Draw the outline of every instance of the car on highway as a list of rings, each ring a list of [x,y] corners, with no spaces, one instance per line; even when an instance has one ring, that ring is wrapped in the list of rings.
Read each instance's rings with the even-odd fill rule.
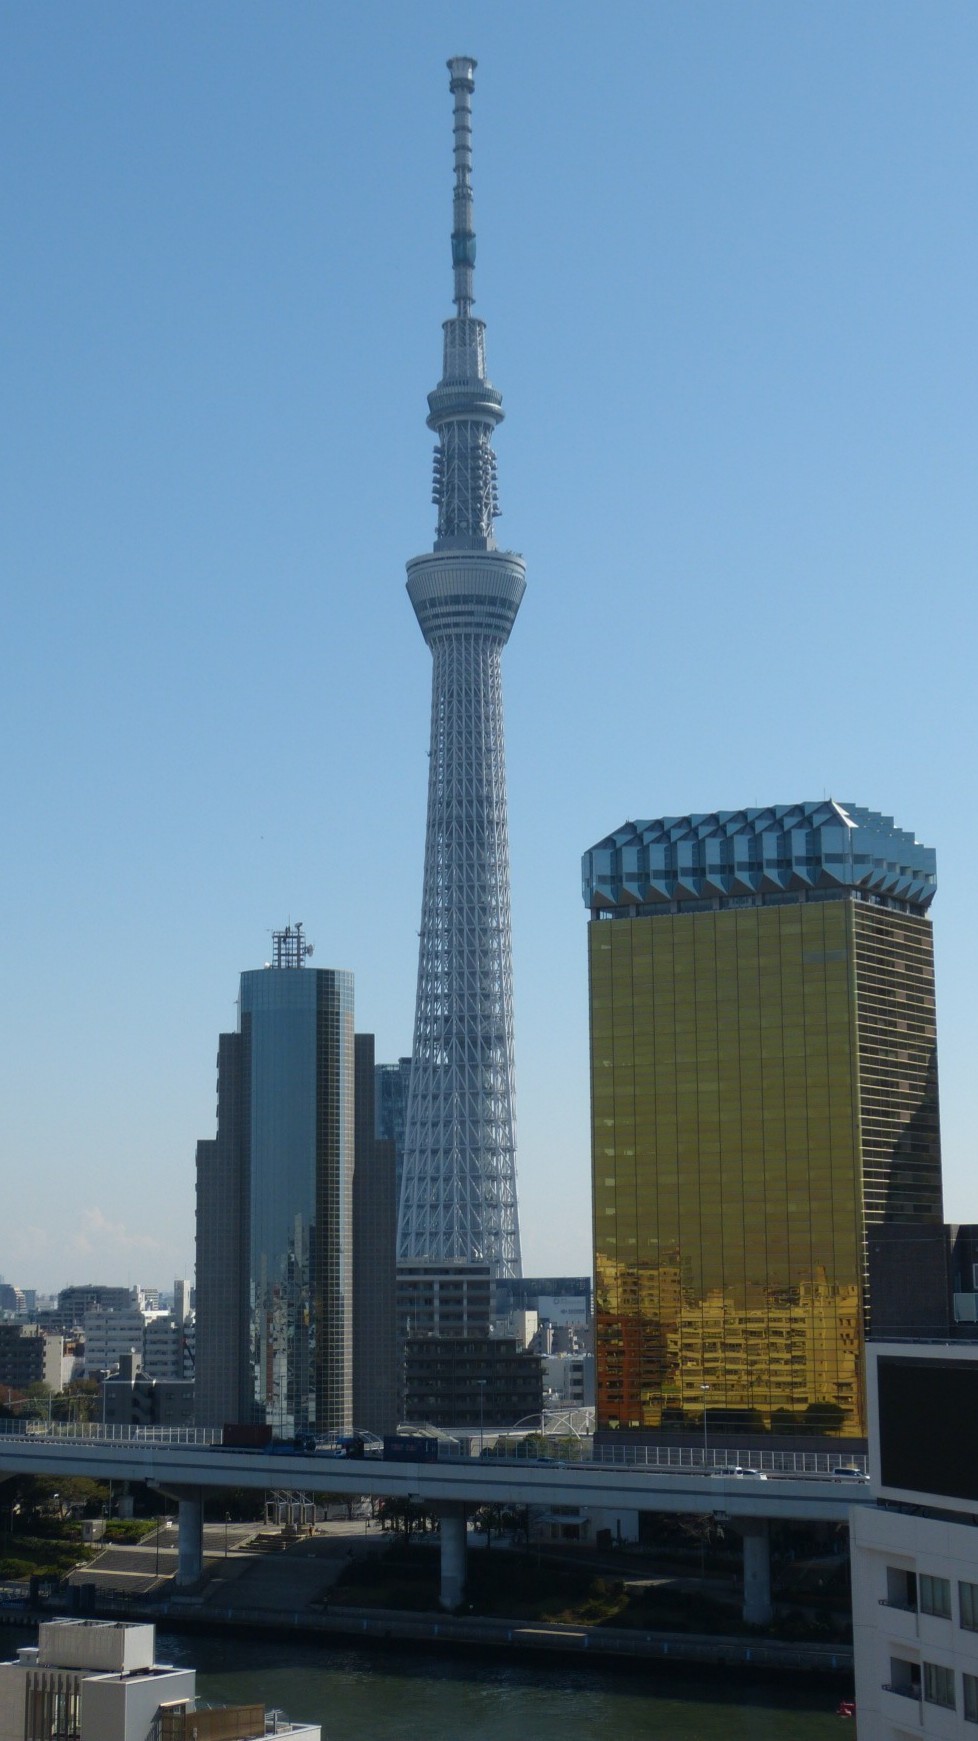
[[[766,1473],[756,1469],[739,1466],[726,1466],[713,1469],[709,1472],[712,1478],[744,1479],[765,1481],[769,1478]]]
[[[831,1471],[832,1478],[838,1480],[846,1480],[864,1482],[868,1482],[870,1478],[868,1473],[854,1466],[842,1465],[834,1467]]]

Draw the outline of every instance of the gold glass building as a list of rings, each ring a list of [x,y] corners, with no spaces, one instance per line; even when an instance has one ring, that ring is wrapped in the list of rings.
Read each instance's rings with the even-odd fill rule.
[[[593,1189],[599,1430],[702,1432],[705,1410],[711,1433],[864,1437],[863,1342],[873,1322],[874,1251],[897,1250],[926,1229],[943,1239],[932,939],[927,909],[936,889],[935,856],[883,816],[828,802],[627,824],[584,856],[584,893],[589,909]]]

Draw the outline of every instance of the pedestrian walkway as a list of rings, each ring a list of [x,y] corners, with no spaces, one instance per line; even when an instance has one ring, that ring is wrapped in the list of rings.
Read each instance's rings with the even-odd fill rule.
[[[361,1525],[332,1524],[318,1529],[315,1535],[290,1542],[280,1554],[241,1555],[227,1567],[218,1567],[211,1575],[202,1594],[201,1607],[299,1611],[318,1604],[340,1576],[352,1557],[385,1551],[390,1541],[379,1530],[368,1534]]]
[[[68,1574],[66,1582],[73,1585],[95,1584],[100,1591],[111,1591],[130,1596],[145,1596],[168,1584],[177,1571],[177,1527],[172,1523],[161,1523],[158,1529],[137,1543],[107,1543],[93,1560],[76,1567]],[[204,1573],[211,1571],[218,1562],[252,1540],[259,1526],[253,1523],[232,1525],[214,1524],[205,1527]]]

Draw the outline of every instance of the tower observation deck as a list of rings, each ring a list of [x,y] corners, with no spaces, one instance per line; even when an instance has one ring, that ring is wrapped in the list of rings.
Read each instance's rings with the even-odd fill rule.
[[[493,434],[503,415],[501,396],[486,377],[484,322],[473,316],[475,245],[471,175],[471,102],[476,62],[460,56],[448,62],[454,105],[454,186],[452,249],[456,315],[444,322],[443,377],[429,397],[428,425],[436,435],[433,493],[438,521],[433,551],[409,561],[407,591],[433,658],[429,783],[416,1014],[398,1229],[398,1262],[487,1263],[496,1277],[521,1274],[515,1167],[514,1058],[508,832],[500,661],[526,587],[523,558],[496,549],[492,524],[499,512]]]

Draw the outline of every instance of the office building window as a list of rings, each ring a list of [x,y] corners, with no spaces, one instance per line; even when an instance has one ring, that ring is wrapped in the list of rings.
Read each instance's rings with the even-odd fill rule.
[[[978,1724],[978,1677],[964,1672],[962,1677],[963,1685],[963,1694],[964,1716],[965,1721]]]
[[[978,1631],[978,1584],[961,1581],[959,1585],[959,1614],[961,1627],[970,1630]]]
[[[921,1612],[944,1618],[951,1618],[950,1580],[921,1573],[919,1577],[919,1600]]]

